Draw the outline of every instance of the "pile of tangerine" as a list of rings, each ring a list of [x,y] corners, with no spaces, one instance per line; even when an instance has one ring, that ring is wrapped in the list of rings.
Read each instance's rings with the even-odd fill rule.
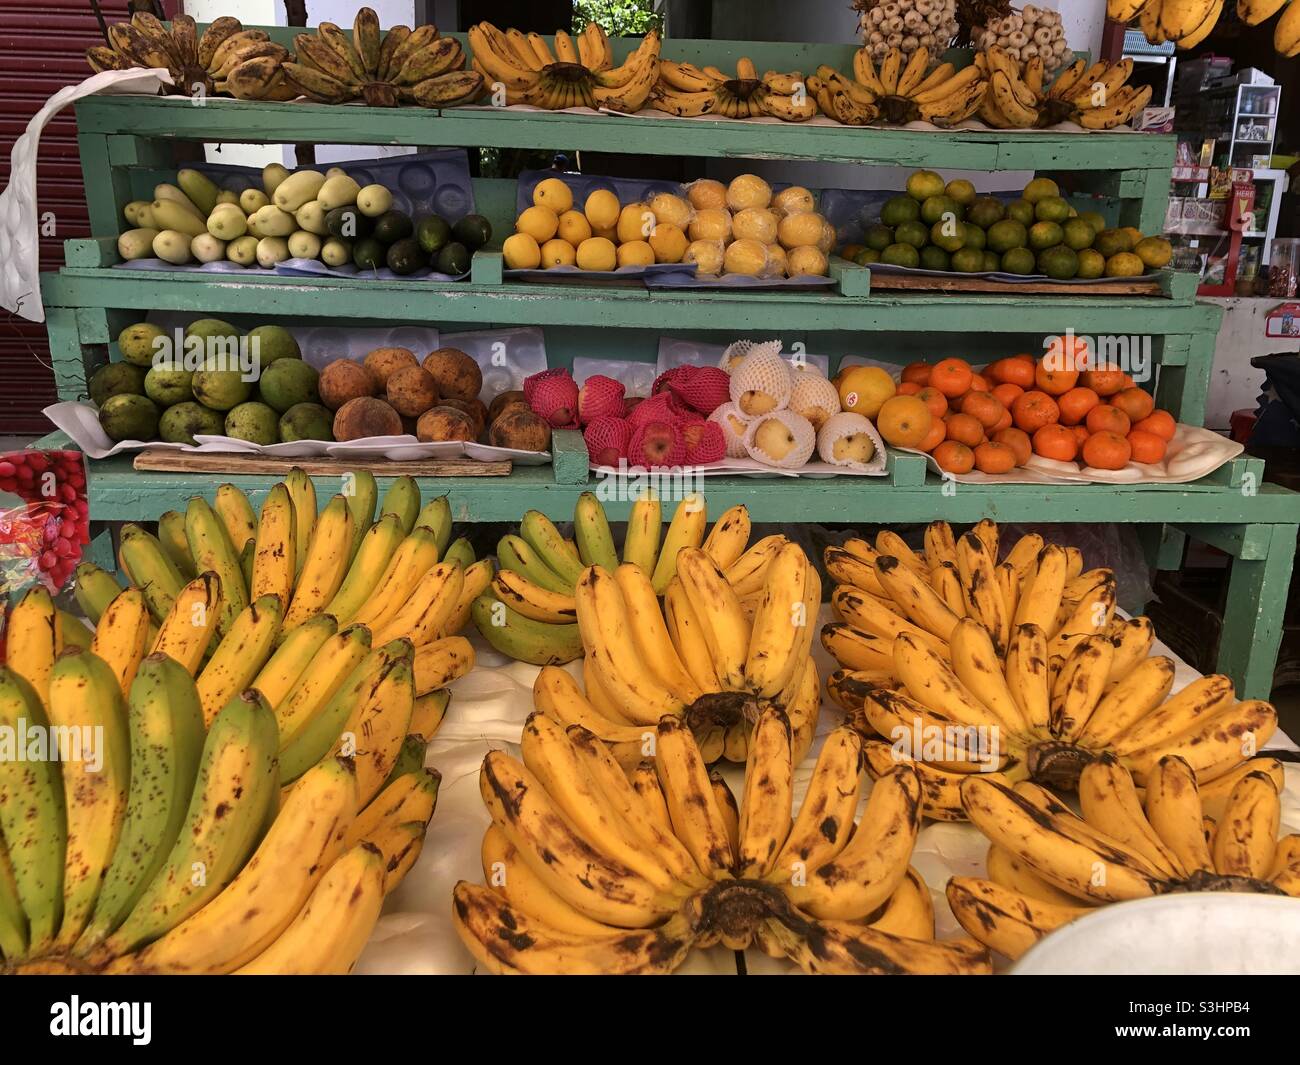
[[[1100,470],[1119,470],[1131,462],[1149,464],[1162,462],[1177,425],[1170,412],[1156,408],[1152,395],[1137,385],[1129,374],[1115,367],[1077,370],[1055,368],[1029,354],[1018,354],[997,360],[977,372],[966,359],[951,357],[935,363],[915,362],[903,369],[898,394],[915,396],[925,403],[932,417],[930,432],[917,447],[931,454],[941,469],[957,475],[976,469],[993,475],[1026,465],[1032,455]],[[1087,357],[1060,360],[1069,365],[1088,365]]]

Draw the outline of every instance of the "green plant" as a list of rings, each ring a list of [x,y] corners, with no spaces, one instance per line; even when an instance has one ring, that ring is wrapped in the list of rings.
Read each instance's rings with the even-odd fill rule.
[[[642,35],[650,31],[663,32],[663,16],[654,10],[654,0],[574,0],[573,32],[580,32],[588,22],[595,21],[612,37]]]

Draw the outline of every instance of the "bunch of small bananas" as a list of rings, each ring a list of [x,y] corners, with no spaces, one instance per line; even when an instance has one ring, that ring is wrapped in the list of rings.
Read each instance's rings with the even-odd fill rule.
[[[1200,678],[1170,697],[1175,667],[1170,657],[1149,655],[1155,635],[1149,619],[1115,617],[1115,574],[1103,568],[1082,572],[1079,555],[1030,533],[1013,546],[999,566],[997,530],[991,521],[955,540],[945,522],[928,527],[924,558],[889,534],[874,547],[859,539],[826,551],[827,569],[839,584],[830,599],[837,621],[822,629],[823,644],[848,670],[829,679],[828,690],[869,738],[866,757],[873,773],[887,772],[902,753],[916,762],[926,794],[926,815],[941,820],[965,819],[958,788],[973,773],[1010,785],[1025,778],[1066,791],[1075,789],[1082,768],[1110,752],[1144,785],[1160,758],[1171,753],[1185,758],[1204,783],[1214,783],[1236,770],[1275,732],[1278,714],[1267,701],[1236,701],[1232,681],[1222,674]]]
[[[933,912],[926,884],[909,862],[920,824],[918,779],[914,770],[903,765],[873,786],[859,821],[853,824],[861,789],[861,740],[844,726],[827,736],[797,816],[792,815],[794,755],[791,724],[781,710],[770,706],[756,719],[740,804],[719,774],[711,774],[690,731],[680,719],[669,715],[647,730],[651,757],[626,773],[608,746],[583,726],[565,726],[547,710],[531,714],[521,738],[522,761],[498,750],[485,757],[480,774],[480,793],[492,819],[481,848],[485,885],[458,882],[452,895],[453,920],[463,943],[483,968],[495,973],[572,974],[662,974],[677,969],[692,949],[721,944],[735,951],[755,946],[816,974],[988,973],[990,954],[972,940],[935,941]]]
[[[323,615],[292,630],[272,653],[280,627],[279,599],[269,593],[241,611],[204,666],[201,661],[221,611],[218,576],[209,572],[182,591],[153,635],[147,594],[140,588],[121,590],[103,610],[93,631],[56,624],[56,610],[43,587],[27,593],[12,611],[6,663],[0,670],[0,723],[5,729],[62,743],[59,755],[40,761],[0,760],[0,950],[5,971],[24,973],[110,972],[307,974],[348,972],[369,938],[385,898],[416,861],[436,802],[439,774],[423,768],[425,746],[442,719],[448,696],[417,700],[412,645],[400,639],[371,652]]]
[[[1126,24],[1137,18],[1139,27],[1150,42],[1157,44],[1173,41],[1179,49],[1189,49],[1202,42],[1214,28],[1223,12],[1224,0],[1107,0],[1107,18]],[[1283,56],[1292,57],[1300,53],[1300,6],[1285,0],[1237,0],[1236,11],[1239,19],[1248,26],[1260,25],[1285,7],[1274,31],[1274,49]]]
[[[238,19],[224,15],[211,23],[200,38],[194,18],[180,13],[172,19],[170,30],[151,13],[135,12],[129,23],[115,23],[108,28],[109,46],[95,46],[86,51],[87,61],[93,71],[164,68],[172,75],[171,92],[185,95],[223,93],[242,99],[288,100],[297,95],[297,90],[287,82],[281,65],[291,56],[284,47],[269,40],[264,30],[245,30]]]
[[[1050,126],[1063,121],[1073,121],[1087,129],[1110,129],[1128,122],[1146,106],[1153,94],[1150,86],[1135,89],[1126,83],[1133,70],[1133,59],[1126,58],[1116,63],[1100,61],[1089,66],[1084,59],[1077,59],[1059,75],[1049,87],[1045,87],[1043,61],[1037,56],[1022,65],[1003,50],[994,46],[975,54],[975,64],[989,81],[990,89],[979,109],[979,117],[993,128],[1014,129]]]
[[[817,91],[823,111],[848,124],[861,125],[879,118],[890,124],[903,124],[920,120],[947,127],[967,119],[979,108],[987,90],[987,83],[977,69],[968,67],[958,71],[951,63],[943,62],[930,69],[930,51],[920,46],[907,57],[897,48],[890,49],[877,71],[868,48],[863,47],[854,54],[854,78],[850,79],[827,67],[818,68],[818,77],[825,85]]]
[[[510,29],[503,31],[486,21],[470,27],[468,35],[473,52],[473,69],[481,73],[490,88],[500,86],[507,104],[525,104],[551,110],[582,106],[628,113],[641,110],[657,78],[660,38],[651,30],[621,66],[613,67],[611,46],[602,28],[592,20],[576,39],[561,29],[554,34],[554,52],[541,35]]]
[[[381,36],[379,18],[374,10],[364,6],[356,14],[350,41],[339,27],[327,21],[320,24],[315,33],[300,33],[294,38],[298,61],[283,63],[287,80],[308,99],[326,103],[340,103],[359,98],[369,105],[390,107],[409,102],[428,107],[447,107],[472,101],[482,93],[483,79],[477,72],[464,70],[465,55],[457,39],[440,37],[436,26],[425,24],[414,29],[398,24]]]
[[[818,106],[801,73],[797,71],[785,73],[769,70],[760,77],[753,62],[747,56],[737,59],[735,77],[730,76],[715,66],[697,67],[689,63],[660,60],[658,79],[652,94],[653,107],[680,117],[698,117],[709,113],[730,118],[769,116],[792,122],[806,121],[818,114]]]
[[[575,589],[584,567],[597,564],[614,573],[620,562],[604,507],[595,494],[586,491],[575,504],[572,541],[567,541],[547,516],[536,510],[525,513],[517,534],[505,534],[497,544],[497,572],[488,590],[474,603],[473,616],[480,633],[496,650],[514,659],[538,665],[562,664],[583,656],[583,643],[578,628]],[[702,547],[723,567],[732,565],[747,548],[751,525],[745,506],[732,507],[707,530],[707,507],[702,496],[690,495],[679,503],[666,533],[662,529],[662,506],[658,499],[648,494],[634,502],[627,526],[622,562],[636,564],[651,581],[655,595],[663,595],[675,573],[677,552],[684,546]]]
[[[1279,838],[1282,765],[1273,759],[1257,759],[1242,766],[1212,800],[1197,785],[1197,775],[1182,757],[1162,757],[1147,780],[1144,798],[1130,774],[1110,756],[1085,767],[1079,782],[1080,818],[1041,787],[1023,781],[1012,787],[974,777],[962,785],[961,798],[971,821],[988,837],[987,878],[953,877],[947,885],[947,899],[963,929],[995,951],[1014,960],[1050,932],[1107,903],[1183,891],[1225,891],[1300,896],[1300,834]]]

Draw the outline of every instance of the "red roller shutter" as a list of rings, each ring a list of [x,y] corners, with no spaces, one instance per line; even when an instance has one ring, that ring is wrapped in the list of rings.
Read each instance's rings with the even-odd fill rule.
[[[103,41],[89,0],[4,0],[0,14],[0,186],[8,183],[10,151],[32,116],[56,90],[88,76],[83,50]],[[56,397],[44,327],[2,312],[6,319],[0,323],[0,434],[43,434],[51,427],[39,411]],[[41,268],[48,271],[62,265],[62,240],[89,234],[73,112],[68,108],[47,126],[41,138],[38,171],[38,204],[41,212],[54,211],[58,233],[41,241]],[[105,19],[115,21],[126,18],[127,0],[100,0]]]

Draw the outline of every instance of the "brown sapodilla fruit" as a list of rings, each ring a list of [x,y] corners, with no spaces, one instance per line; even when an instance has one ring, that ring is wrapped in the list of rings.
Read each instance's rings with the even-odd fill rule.
[[[322,404],[335,412],[351,399],[373,395],[379,389],[372,373],[361,363],[345,358],[340,358],[331,362],[321,371],[318,381],[318,389]]]
[[[386,392],[388,401],[402,416],[417,417],[438,403],[440,398],[439,390],[432,376],[418,366],[409,366],[395,372],[387,379]]]
[[[461,441],[472,441],[476,439],[473,422],[470,416],[461,410],[447,406],[435,406],[420,416],[417,425],[417,438],[422,442]]]
[[[407,348],[399,347],[385,347],[372,350],[364,357],[364,364],[374,377],[377,384],[377,391],[382,391],[386,386],[389,377],[400,369],[411,366],[418,366],[419,362],[414,353]]]
[[[517,404],[527,406],[526,400],[522,390],[508,390],[499,393],[494,397],[488,407],[487,422],[494,422],[509,406]]]
[[[482,372],[477,362],[465,352],[457,348],[443,347],[432,352],[423,360],[422,367],[431,374],[438,386],[441,396],[469,401],[478,397],[483,385]]]
[[[524,405],[511,405],[493,422],[489,431],[489,440],[492,445],[526,451],[546,451],[550,446],[551,430],[546,421]]]
[[[358,397],[347,402],[336,412],[333,426],[334,436],[337,441],[346,441],[369,437],[402,435],[403,431],[401,417],[393,407],[383,400],[372,397]]]

